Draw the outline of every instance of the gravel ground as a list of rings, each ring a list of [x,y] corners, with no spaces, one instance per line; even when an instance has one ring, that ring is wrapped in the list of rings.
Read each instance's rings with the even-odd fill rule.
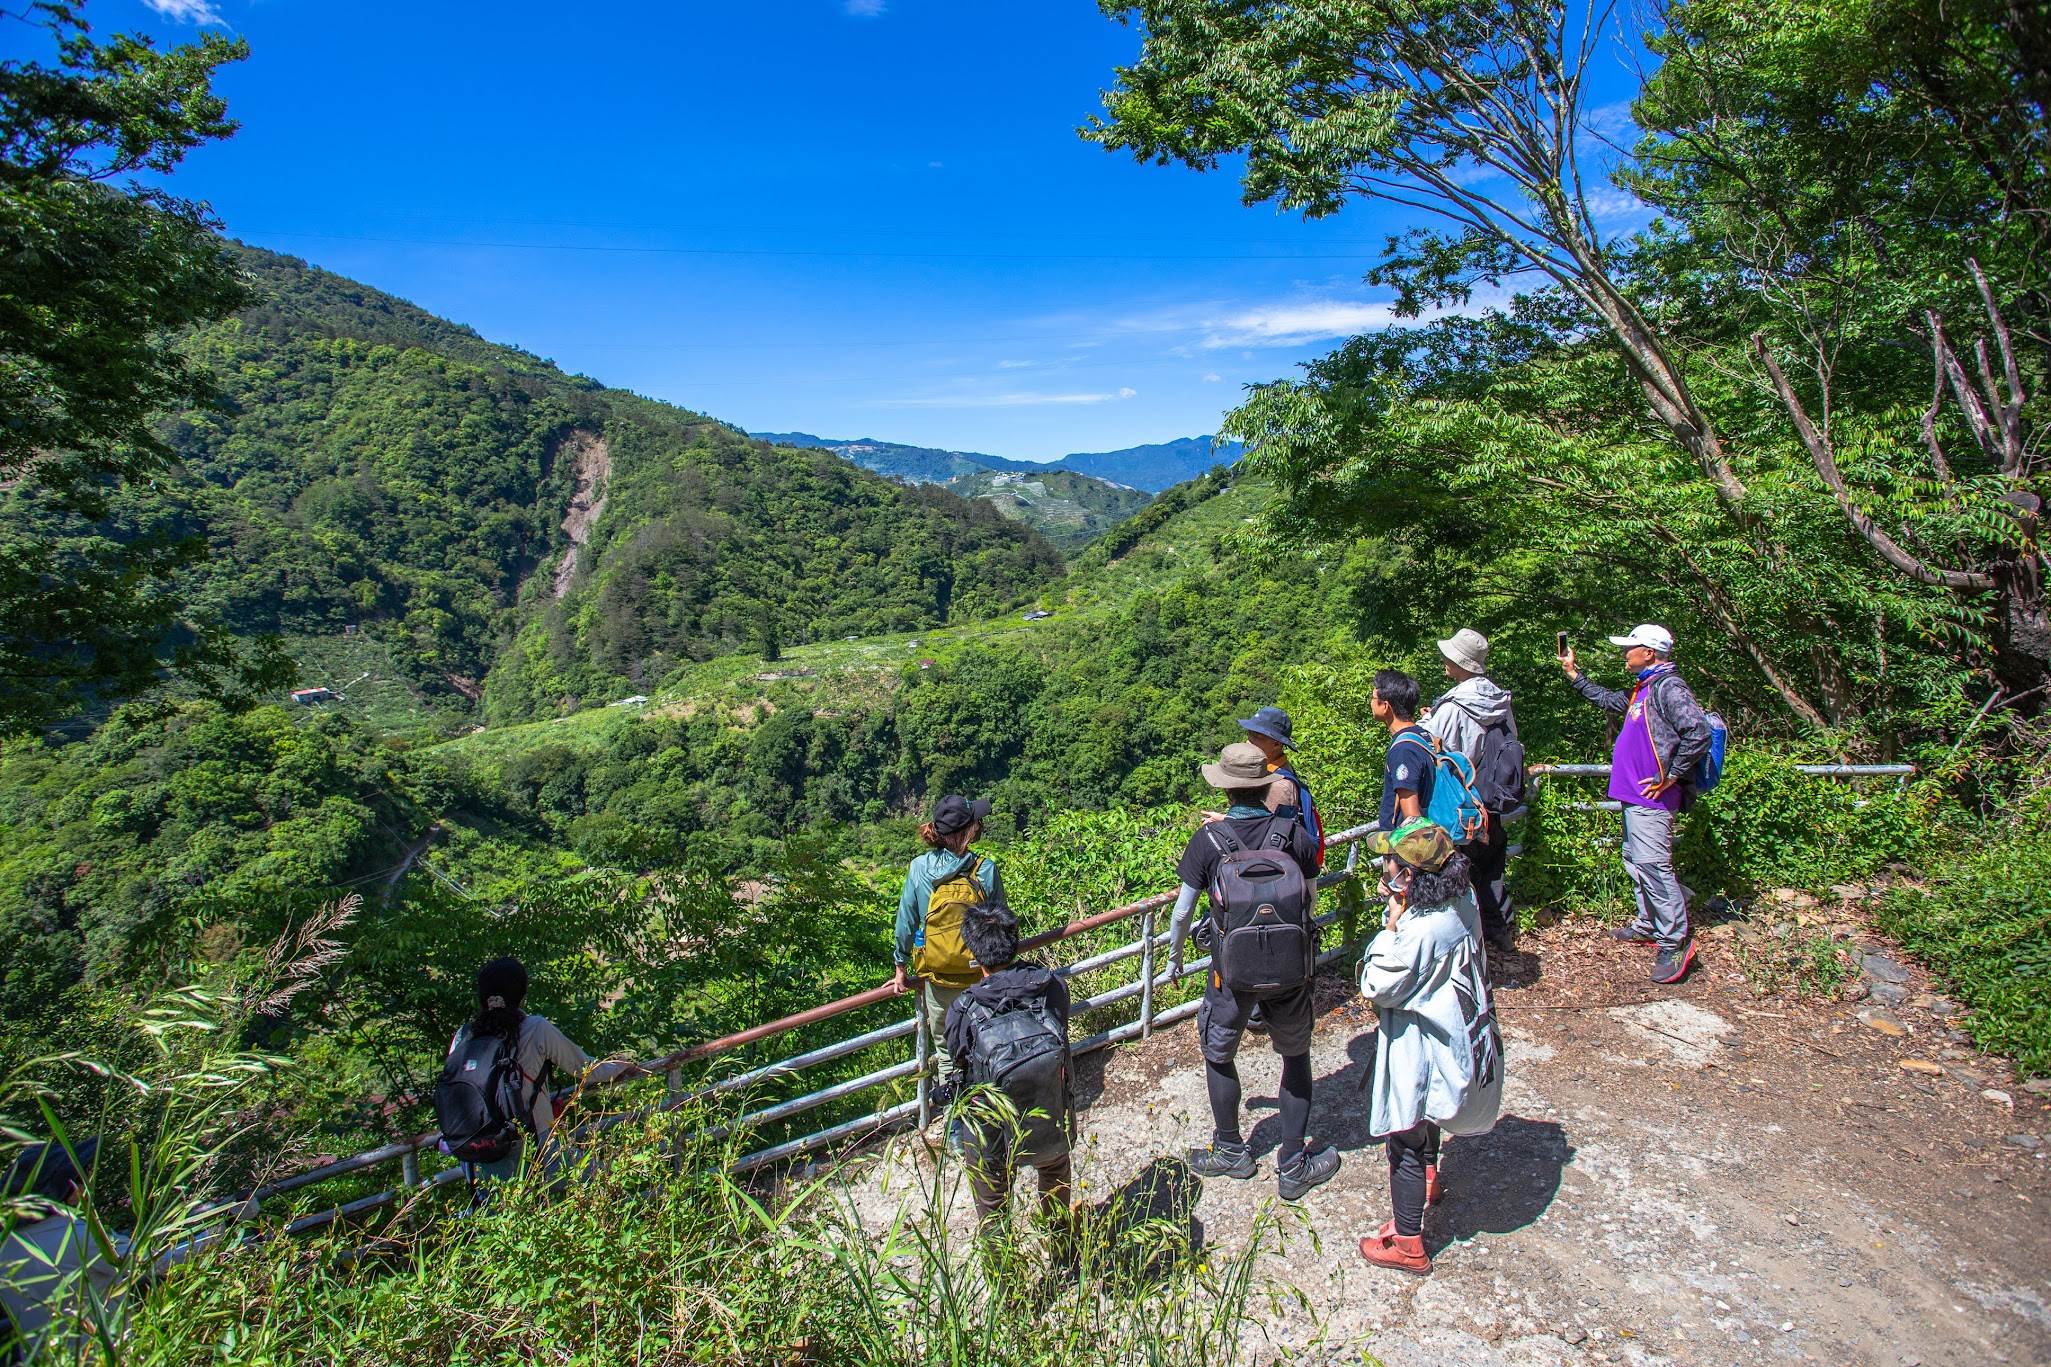
[[[1448,1142],[1443,1170],[1449,1197],[1426,1218],[1435,1274],[1420,1280],[1365,1264],[1354,1241],[1389,1217],[1385,1159],[1367,1129],[1363,1083],[1373,1055],[1372,1021],[1342,975],[1321,980],[1312,1134],[1344,1153],[1343,1171],[1304,1201],[1267,1271],[1305,1293],[1265,1304],[1240,1354],[1246,1363],[1474,1364],[2051,1364],[2051,1106],[1947,1025],[1952,1007],[1878,949],[1868,971],[1904,979],[1907,1000],[1891,1007],[1758,997],[1725,961],[1712,931],[1697,970],[1677,989],[1647,982],[1645,951],[1614,947],[1600,930],[1574,924],[1539,933],[1494,966],[1510,1067],[1502,1121],[1490,1135]],[[1208,1137],[1208,1112],[1193,1030],[1187,1025],[1081,1062],[1083,1200],[1092,1203]],[[1242,1248],[1259,1206],[1273,1204],[1278,1060],[1256,1039],[1240,1056],[1260,1172],[1250,1181],[1189,1182],[1193,1236],[1214,1251]],[[856,1206],[877,1220],[893,1211],[931,1159],[906,1135],[849,1168]],[[951,1182],[950,1218],[968,1228],[967,1194]]]

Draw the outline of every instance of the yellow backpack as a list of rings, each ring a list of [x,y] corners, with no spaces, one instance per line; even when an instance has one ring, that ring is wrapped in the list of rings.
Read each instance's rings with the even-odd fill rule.
[[[967,987],[981,980],[981,974],[963,939],[962,924],[965,908],[984,903],[985,891],[980,879],[981,857],[971,853],[953,873],[937,882],[928,900],[925,918],[913,947],[912,966],[917,975],[944,987]]]

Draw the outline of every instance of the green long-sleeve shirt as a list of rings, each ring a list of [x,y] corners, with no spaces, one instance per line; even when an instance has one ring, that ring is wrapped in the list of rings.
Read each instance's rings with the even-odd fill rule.
[[[895,922],[894,954],[897,965],[908,965],[934,886],[963,866],[973,849],[959,856],[945,850],[928,850],[910,863]],[[995,862],[984,855],[978,875],[988,901],[1002,899],[1002,885]]]

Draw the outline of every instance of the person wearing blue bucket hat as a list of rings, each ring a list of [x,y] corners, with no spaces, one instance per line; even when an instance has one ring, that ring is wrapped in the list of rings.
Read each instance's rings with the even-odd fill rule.
[[[1290,763],[1287,752],[1294,749],[1292,721],[1288,713],[1276,705],[1257,708],[1251,717],[1237,721],[1237,725],[1246,733],[1248,740],[1263,752],[1269,772],[1283,776],[1293,785],[1296,817],[1316,845],[1320,867],[1323,861],[1325,842],[1321,824],[1310,789]]]

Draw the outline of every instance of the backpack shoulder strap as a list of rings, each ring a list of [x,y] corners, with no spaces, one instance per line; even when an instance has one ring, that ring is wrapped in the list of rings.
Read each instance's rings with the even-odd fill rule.
[[[1291,830],[1296,823],[1297,818],[1291,818],[1286,822],[1278,817],[1270,817],[1262,844],[1264,848],[1279,851],[1285,847]]]

